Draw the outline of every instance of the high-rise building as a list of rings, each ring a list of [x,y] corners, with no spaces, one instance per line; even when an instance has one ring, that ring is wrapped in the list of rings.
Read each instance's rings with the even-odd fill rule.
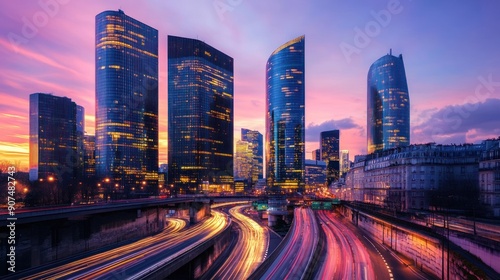
[[[304,178],[305,144],[305,66],[305,36],[300,36],[280,46],[272,53],[267,62],[266,69],[266,158],[267,177],[268,185],[273,193],[288,192],[302,190],[305,184]]]
[[[332,130],[328,131],[320,132],[320,139],[321,159],[326,163],[327,167],[326,178],[327,176],[327,184],[328,186],[332,183],[338,180],[340,176],[340,159],[339,130]]]
[[[307,192],[314,192],[317,188],[324,187],[326,180],[326,164],[324,161],[316,160],[309,160],[305,159],[305,183]]]
[[[263,148],[264,150],[263,141],[263,135],[259,131],[242,128],[241,131],[241,140],[244,141],[249,142],[251,145],[253,155],[252,174],[252,179],[250,183],[250,187],[252,187],[256,184],[258,180],[263,178]]]
[[[253,149],[252,144],[246,141],[236,141],[236,148],[234,162],[234,178],[237,179],[246,180],[248,184],[252,179],[252,173],[254,164]]]
[[[321,160],[321,153],[320,151],[322,150],[318,149],[315,149],[317,150],[313,150],[312,153],[312,160]]]
[[[398,57],[392,55],[392,50],[390,53],[382,57],[372,64],[368,72],[367,83],[367,135],[368,153],[379,151],[396,147],[409,145],[410,141],[410,103],[406,75],[402,55]]]
[[[175,187],[175,191],[179,193],[204,191],[213,192],[227,191],[233,188],[233,128],[234,124],[233,97],[233,58],[207,44],[198,40],[173,36],[168,36],[168,161],[169,165],[168,180],[169,184]]]
[[[349,152],[348,150],[341,150],[340,153],[340,176],[345,176],[345,174],[349,171],[350,167]]]
[[[122,10],[102,12],[96,16],[95,66],[96,70],[96,170],[99,181],[104,181],[113,187],[113,192],[125,196],[132,196],[153,194],[158,191],[158,37],[158,30],[126,15]]]
[[[76,137],[77,141],[77,173],[76,175],[78,182],[82,182],[84,179],[84,152],[85,150],[84,145],[85,123],[84,117],[85,115],[85,108],[77,104],[76,109],[76,129],[77,133]]]
[[[83,159],[84,181],[87,182],[93,182],[95,178],[96,174],[95,155],[95,136],[93,135],[85,135],[84,138],[84,152]]]
[[[76,187],[77,163],[77,106],[70,98],[64,97],[60,97],[49,94],[41,93],[34,93],[30,95],[30,122],[29,175],[30,181],[34,181],[47,182],[64,191],[65,195],[64,199],[59,198],[53,201],[57,203],[64,201],[67,202],[71,201],[71,197]]]

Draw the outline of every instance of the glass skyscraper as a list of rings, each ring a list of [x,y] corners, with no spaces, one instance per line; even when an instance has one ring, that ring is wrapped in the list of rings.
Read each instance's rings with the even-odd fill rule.
[[[151,27],[128,16],[120,10],[102,12],[96,16],[95,65],[96,69],[96,172],[99,181],[105,182],[110,185],[115,196],[147,195],[157,192],[158,177],[157,173],[158,169],[158,31]]]
[[[410,142],[410,103],[407,82],[402,55],[398,57],[392,55],[392,50],[390,53],[382,57],[372,64],[368,72],[367,83],[367,135],[368,153],[371,153],[400,146],[407,146]]]
[[[275,50],[268,59],[266,67],[266,164],[266,175],[268,185],[274,193],[302,190],[305,184],[304,176],[305,146],[305,81],[304,77],[305,55],[305,37],[301,36],[284,44]]]
[[[76,181],[78,160],[77,153],[77,106],[70,98],[64,97],[60,97],[49,94],[41,93],[34,93],[30,95],[30,128],[29,163],[30,167],[29,172],[29,179],[32,181],[46,182],[52,184],[65,193],[64,202],[70,202],[72,193],[76,187]],[[54,199],[56,203],[61,202],[60,198]]]
[[[252,152],[253,156],[252,175],[252,187],[258,180],[263,178],[263,152],[264,148],[263,143],[263,135],[259,131],[242,128],[241,131],[241,140],[251,143]]]
[[[340,166],[340,159],[339,134],[340,136],[339,130],[331,130],[329,131],[324,131],[320,133],[320,148],[321,158],[326,164],[326,181],[328,186],[335,181],[339,180]]]
[[[173,36],[168,36],[168,181],[175,193],[198,192],[214,192],[231,191],[233,183],[233,128],[234,124],[233,97],[233,58],[207,44],[198,40]]]

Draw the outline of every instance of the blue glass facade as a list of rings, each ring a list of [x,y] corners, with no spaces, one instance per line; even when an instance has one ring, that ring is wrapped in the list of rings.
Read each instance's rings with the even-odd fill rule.
[[[372,64],[369,70],[367,80],[367,133],[368,153],[370,153],[401,146],[408,146],[410,142],[410,103],[406,76],[402,56],[396,57],[391,53],[384,56]]]
[[[233,59],[227,55],[199,40],[172,36],[168,36],[168,175],[169,185],[174,187],[176,193],[211,192],[231,191],[233,183],[233,128],[234,124],[233,97]]]
[[[77,151],[77,106],[70,98],[54,96],[50,94],[40,93],[35,93],[30,95],[30,141],[29,162],[30,166],[29,177],[31,181],[49,182],[55,185],[66,194],[64,198],[66,202],[71,201],[72,190],[76,187],[75,182],[78,168]],[[59,198],[52,198],[56,203],[61,202]]]
[[[268,185],[274,193],[300,190],[304,188],[305,134],[305,81],[304,77],[305,63],[305,37],[301,36],[282,45],[272,53],[267,62],[266,69],[266,158],[266,174]]]
[[[126,15],[121,10],[102,12],[96,16],[96,39],[95,44],[96,88],[96,171],[98,179],[110,184],[116,196],[145,195],[157,192],[158,150],[158,31]]]

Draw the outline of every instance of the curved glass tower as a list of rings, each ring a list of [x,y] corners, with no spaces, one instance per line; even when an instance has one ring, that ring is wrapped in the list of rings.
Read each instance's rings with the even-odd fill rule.
[[[157,173],[158,169],[158,34],[157,30],[126,15],[120,10],[102,12],[96,16],[96,39],[95,43],[96,89],[96,172],[100,182],[109,196],[130,196],[149,195],[157,192],[158,177]]]
[[[169,165],[168,178],[169,183],[177,193],[214,192],[223,192],[231,190],[233,183],[233,133],[234,121],[233,98],[234,85],[233,66],[233,58],[199,40],[174,36],[168,36],[168,161]]]
[[[302,190],[304,188],[305,134],[304,128],[305,124],[305,54],[305,37],[301,36],[282,45],[272,53],[267,62],[266,69],[266,152],[267,183],[273,193]]]
[[[405,71],[402,56],[397,57],[392,55],[392,52],[382,57],[372,64],[369,70],[367,78],[367,135],[368,153],[371,153],[400,146],[407,146],[410,142],[410,105],[408,89]]]

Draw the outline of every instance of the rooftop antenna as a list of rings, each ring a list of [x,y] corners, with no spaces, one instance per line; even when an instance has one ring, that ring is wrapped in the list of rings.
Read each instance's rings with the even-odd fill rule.
[[[392,55],[392,48],[390,48],[390,55]]]

